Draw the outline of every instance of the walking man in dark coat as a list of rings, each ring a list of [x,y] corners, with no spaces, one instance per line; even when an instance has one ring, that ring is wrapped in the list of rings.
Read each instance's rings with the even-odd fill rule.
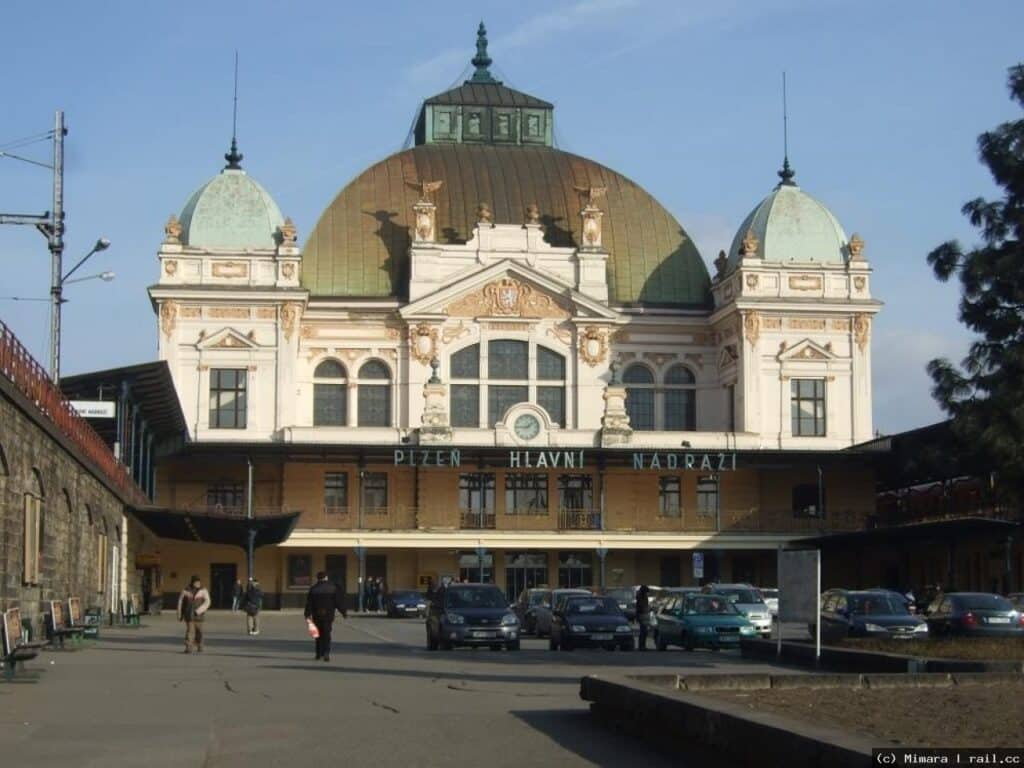
[[[636,614],[638,625],[638,639],[637,650],[646,652],[647,638],[650,617],[649,604],[649,588],[645,585],[641,585],[637,591],[636,596]]]
[[[315,658],[326,662],[330,660],[331,633],[334,619],[335,611],[340,612],[344,618],[348,618],[344,602],[344,594],[340,592],[335,584],[328,581],[326,572],[320,571],[317,575],[317,582],[310,589],[307,596],[304,614],[305,618],[312,621],[319,632],[319,636],[315,641]]]

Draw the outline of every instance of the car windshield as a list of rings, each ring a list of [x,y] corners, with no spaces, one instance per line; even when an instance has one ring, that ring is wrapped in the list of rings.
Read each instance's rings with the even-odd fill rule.
[[[538,605],[543,602],[549,597],[549,593],[542,591],[536,591],[528,593],[528,605],[533,606]]]
[[[689,599],[686,604],[686,612],[701,615],[734,615],[738,613],[731,600],[731,597],[727,595],[703,595]]]
[[[909,614],[906,603],[894,595],[877,594],[879,595],[851,596],[849,600],[850,612],[856,615],[902,615]]]
[[[454,587],[447,590],[447,607],[457,609],[491,609],[507,607],[505,596],[498,588],[464,588]]]
[[[403,591],[399,592],[393,592],[391,596],[394,601],[413,601],[420,602],[423,598],[419,592],[411,591]]]
[[[740,588],[727,588],[718,590],[718,593],[727,596],[732,603],[747,604],[754,604],[763,603],[761,595],[757,590]]]
[[[1009,600],[998,595],[980,594],[975,595],[968,595],[957,597],[956,601],[959,607],[964,610],[1005,611],[1010,611],[1014,610],[1012,605]]]
[[[630,588],[628,589],[611,589],[607,591],[607,596],[612,598],[621,602],[632,602],[635,598],[635,592]]]
[[[566,601],[565,613],[569,614],[592,615],[621,615],[616,599],[608,597],[573,597]]]

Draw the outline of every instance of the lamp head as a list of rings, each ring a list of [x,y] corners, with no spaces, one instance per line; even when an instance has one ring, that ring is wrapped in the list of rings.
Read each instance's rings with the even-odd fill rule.
[[[112,244],[109,240],[105,238],[99,238],[96,243],[94,247],[94,251],[102,251],[107,249]]]
[[[105,282],[109,282],[115,279],[116,274],[112,271],[106,271],[99,274],[98,277]]]

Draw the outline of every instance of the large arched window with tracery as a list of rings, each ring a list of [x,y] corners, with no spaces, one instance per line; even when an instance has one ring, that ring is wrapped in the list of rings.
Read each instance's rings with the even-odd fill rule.
[[[346,371],[340,362],[328,359],[321,362],[314,371],[314,399],[313,422],[314,426],[344,426],[347,422],[347,392]]]
[[[626,408],[630,421],[630,427],[634,430],[655,430],[655,412],[654,408],[655,392],[655,382],[653,372],[647,366],[640,364],[633,364],[625,369],[622,379],[626,389]]]
[[[690,369],[680,363],[671,367],[666,373],[664,381],[664,429],[670,431],[693,431],[696,427],[696,378]]]
[[[358,387],[358,426],[391,426],[391,372],[383,362],[376,360],[369,360],[359,370],[357,383]]]
[[[490,427],[503,420],[509,408],[519,403],[530,402],[544,408],[554,423],[564,427],[566,423],[566,358],[553,350],[537,345],[531,361],[529,341],[499,339],[486,342],[486,361],[481,359],[481,344],[476,344],[463,348],[452,355],[449,362],[449,374],[451,381],[451,425],[458,427]]]

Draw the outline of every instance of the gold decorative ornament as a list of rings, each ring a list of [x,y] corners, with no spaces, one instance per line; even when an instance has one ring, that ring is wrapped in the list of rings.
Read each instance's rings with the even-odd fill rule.
[[[748,231],[741,242],[741,253],[743,257],[756,257],[760,242],[758,238],[753,234],[752,230],[748,230]]]
[[[760,314],[754,311],[743,313],[743,328],[746,339],[752,346],[756,345],[759,338],[761,321]]]
[[[491,224],[493,221],[493,213],[488,203],[484,202],[480,202],[477,207],[476,214],[478,223],[483,224]]]
[[[406,185],[418,192],[418,203],[433,204],[432,195],[443,186],[443,180],[429,181],[424,181],[419,180],[415,181],[405,181]]]
[[[195,306],[186,306],[181,308],[180,313],[182,318],[200,318],[202,315],[202,311],[201,307]]]
[[[167,260],[164,264],[164,269],[165,273],[169,276],[174,276],[178,269],[178,264],[176,260]]]
[[[525,223],[529,225],[539,225],[541,222],[541,213],[539,207],[536,203],[530,203],[526,209],[526,218]]]
[[[852,320],[852,327],[855,341],[860,351],[863,352],[868,342],[870,329],[870,319],[868,315],[864,314],[855,314]]]
[[[585,208],[596,207],[596,201],[604,197],[607,191],[607,187],[583,186],[574,185],[574,189],[577,193],[580,199],[581,205]]]
[[[787,326],[792,329],[803,330],[825,330],[827,322],[823,319],[791,318],[787,321]]]
[[[758,285],[759,281],[759,276],[756,274],[748,274],[746,277],[746,284],[748,288],[752,289],[756,289]]]
[[[211,266],[211,272],[213,277],[228,278],[244,278],[249,276],[249,264],[242,262],[228,261],[226,262],[214,262]]]
[[[484,316],[564,319],[569,317],[570,313],[557,304],[550,296],[536,291],[530,286],[514,278],[507,276],[487,284],[483,289],[455,300],[445,309],[448,315],[458,317],[480,317]]]
[[[286,340],[290,340],[300,316],[302,305],[294,302],[287,302],[281,306],[280,313],[280,321],[283,334]],[[303,338],[310,338],[305,335],[305,328],[303,328]]]
[[[832,322],[832,326],[833,330],[843,331],[847,332],[851,330],[851,321],[847,319],[834,319]]]
[[[863,291],[866,285],[866,278],[863,276],[854,276],[854,285],[855,289],[859,292]]]
[[[608,333],[607,329],[587,325],[579,335],[579,353],[581,358],[587,365],[594,367],[606,360],[609,348],[608,341]]]
[[[464,322],[460,321],[456,324],[447,326],[442,330],[442,339],[444,344],[449,344],[453,341],[471,333],[470,329],[466,326]]]
[[[848,244],[851,260],[852,261],[863,261],[863,257],[865,242],[856,232],[851,237]]]
[[[573,338],[573,332],[567,323],[546,328],[546,334],[552,338],[567,346],[572,344]]]
[[[821,290],[822,286],[822,277],[814,275],[797,275],[788,277],[788,285],[791,290],[807,291],[814,290]]]
[[[212,307],[207,310],[207,316],[211,318],[222,319],[250,319],[250,310],[246,307]]]
[[[439,333],[437,328],[421,323],[409,329],[410,351],[414,358],[423,365],[428,365],[437,354],[438,340]]]
[[[256,314],[257,318],[262,319],[276,319],[276,311],[274,308],[266,307],[261,307],[256,310]]]
[[[762,324],[765,329],[772,329],[774,330],[781,329],[782,325],[781,319],[777,317],[767,317],[763,319]]]
[[[728,259],[724,250],[720,250],[719,254],[714,261],[714,266],[716,270],[716,277],[720,278],[725,274],[728,263]]]
[[[295,273],[295,264],[291,262],[285,262],[282,266],[281,270],[282,272],[282,276],[286,279],[292,279]]]
[[[176,325],[176,320],[178,312],[178,304],[173,301],[167,301],[162,304],[160,308],[161,327],[165,335],[169,338],[175,329]]]
[[[170,214],[164,228],[165,236],[164,242],[168,244],[181,244],[180,236],[183,230],[180,222],[174,214]]]

